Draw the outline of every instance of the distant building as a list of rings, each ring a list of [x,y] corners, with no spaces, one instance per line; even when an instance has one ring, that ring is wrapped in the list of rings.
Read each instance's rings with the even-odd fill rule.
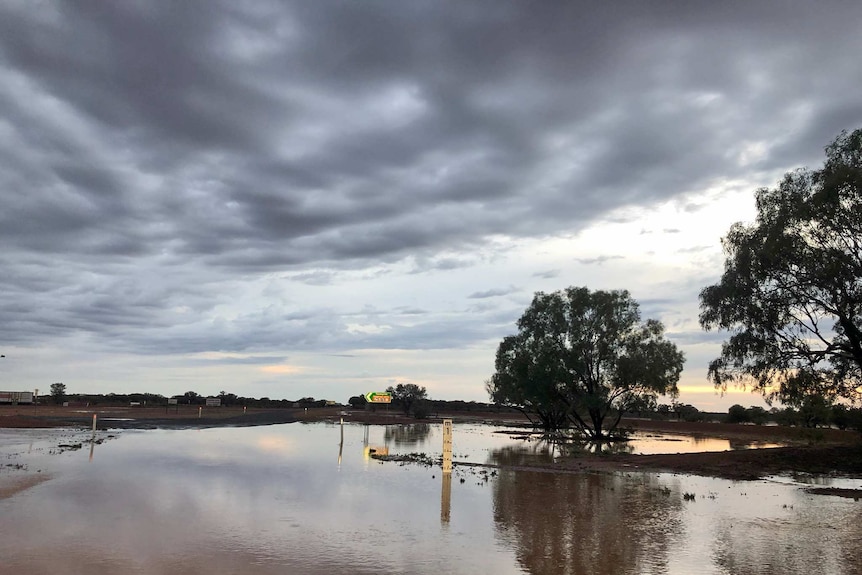
[[[33,404],[33,392],[27,391],[0,391],[0,404]]]

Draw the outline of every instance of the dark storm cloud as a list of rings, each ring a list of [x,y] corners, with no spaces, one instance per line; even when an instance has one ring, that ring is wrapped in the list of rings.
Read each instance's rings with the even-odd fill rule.
[[[469,254],[464,254],[457,257],[450,256],[430,257],[421,256],[414,258],[414,266],[410,273],[413,274],[419,274],[434,271],[448,271],[472,267],[478,262],[477,258]]]
[[[325,313],[297,327],[263,312],[220,321],[212,311],[226,300],[224,283],[289,272],[293,281],[314,286],[336,285],[339,271],[412,259],[415,272],[468,268],[478,261],[473,252],[494,236],[533,237],[576,232],[622,206],[636,207],[691,196],[721,178],[735,179],[820,161],[822,147],[842,129],[862,125],[860,6],[854,3],[640,2],[606,4],[438,1],[382,4],[363,2],[42,2],[37,5],[21,0],[0,4],[0,255],[2,266],[0,315],[6,343],[84,332],[151,352],[249,349],[342,342],[344,323]]]

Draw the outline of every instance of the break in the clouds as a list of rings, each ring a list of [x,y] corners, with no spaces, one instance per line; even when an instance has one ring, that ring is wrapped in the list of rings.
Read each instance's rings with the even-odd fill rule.
[[[5,355],[0,386],[36,387],[64,379],[71,391],[143,389],[172,394],[205,383],[215,372],[188,375],[204,353],[236,368],[223,383],[242,394],[273,383],[250,368],[261,358],[284,366],[285,395],[355,394],[361,388],[400,378],[421,380],[433,395],[481,399],[498,339],[508,333],[533,293],[574,285],[629,289],[636,298],[670,297],[686,334],[696,326],[696,292],[689,279],[712,280],[721,270],[719,238],[731,222],[751,215],[750,194],[791,168],[821,163],[822,149],[839,131],[862,126],[861,6],[847,2],[677,2],[653,3],[402,2],[44,2],[12,1],[0,5],[0,338]],[[435,353],[455,349],[466,366],[460,374],[386,367],[398,350]],[[389,373],[377,383],[363,378],[364,373]],[[297,394],[295,377],[308,387]]]

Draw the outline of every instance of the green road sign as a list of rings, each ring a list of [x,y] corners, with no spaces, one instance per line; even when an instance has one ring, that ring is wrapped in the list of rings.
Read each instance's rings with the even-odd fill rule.
[[[368,403],[391,403],[391,394],[384,392],[368,392],[364,397]]]

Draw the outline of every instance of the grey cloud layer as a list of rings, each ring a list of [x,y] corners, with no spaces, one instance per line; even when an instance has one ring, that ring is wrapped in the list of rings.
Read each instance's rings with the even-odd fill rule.
[[[617,207],[646,205],[699,192],[712,181],[818,162],[821,148],[840,130],[862,124],[862,71],[860,67],[862,6],[851,3],[615,3],[608,5],[507,2],[207,2],[192,2],[8,2],[0,6],[0,265],[0,313],[6,344],[83,331],[140,350],[200,351],[348,342],[352,345],[398,345],[398,334],[345,338],[343,321],[321,312],[315,324],[293,329],[277,315],[250,314],[216,330],[204,319],[226,296],[222,283],[289,271],[297,282],[321,286],[337,283],[337,270],[414,258],[421,272],[471,266],[469,253],[495,235],[526,237],[576,232]],[[448,340],[435,323],[426,330],[405,324],[400,345],[461,345],[471,330]]]

